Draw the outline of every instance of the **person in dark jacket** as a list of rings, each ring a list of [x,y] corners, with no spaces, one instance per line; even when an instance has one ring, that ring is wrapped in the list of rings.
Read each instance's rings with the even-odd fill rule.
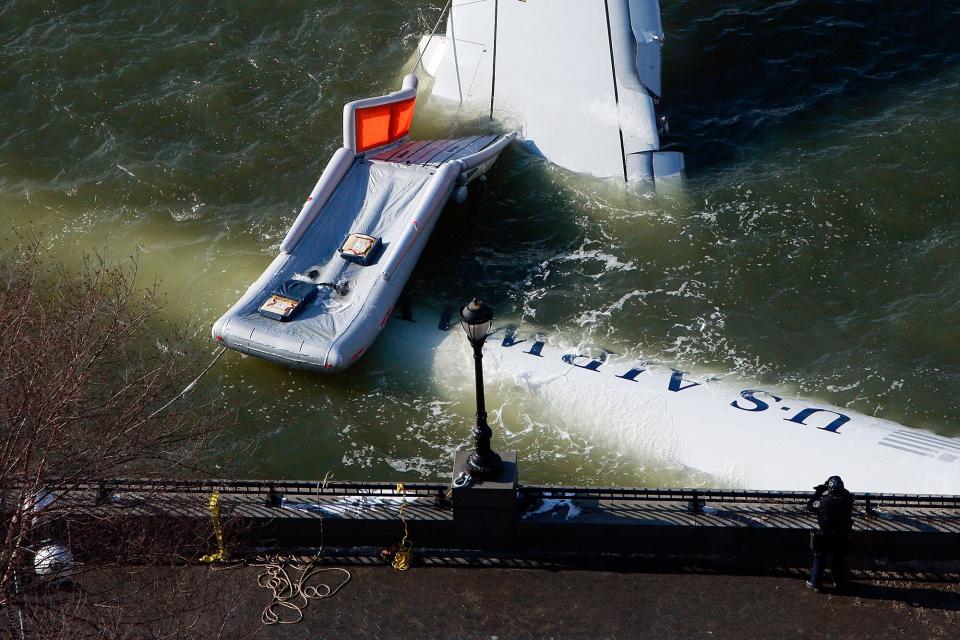
[[[824,484],[814,487],[816,494],[807,502],[807,509],[817,514],[819,530],[812,535],[811,540],[813,559],[810,577],[806,584],[811,589],[819,592],[821,588],[825,563],[829,562],[834,589],[842,588],[845,578],[845,564],[852,527],[853,495],[844,488],[842,479],[838,476],[831,476]]]

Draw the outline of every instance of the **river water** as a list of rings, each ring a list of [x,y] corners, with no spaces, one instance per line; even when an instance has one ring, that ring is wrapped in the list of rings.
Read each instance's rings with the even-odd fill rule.
[[[960,5],[953,2],[663,0],[665,105],[672,121],[668,147],[686,152],[689,178],[684,193],[652,196],[566,172],[515,149],[507,152],[464,207],[448,206],[406,290],[408,298],[434,307],[452,306],[480,294],[498,313],[572,340],[691,369],[714,371],[947,435],[960,435],[960,106]],[[418,1],[151,2],[3,0],[0,4],[0,217],[4,248],[26,229],[41,229],[52,254],[68,262],[102,247],[117,258],[137,254],[145,282],[157,277],[168,295],[168,318],[192,321],[205,342],[208,328],[264,269],[340,139],[342,103],[398,88],[420,35],[432,29],[443,3]],[[242,471],[247,476],[318,478],[333,469],[338,479],[413,479],[446,477],[453,449],[468,443],[473,407],[469,384],[448,384],[424,362],[408,362],[391,350],[389,330],[360,364],[341,377],[321,377],[229,353],[206,381],[205,390],[241,407],[237,441],[262,433],[261,443]],[[520,449],[523,480],[607,485],[710,484],[669,464],[635,458],[612,442],[596,443],[576,428],[591,412],[563,421],[517,391],[497,387],[488,399],[498,447]],[[418,111],[413,137],[456,135],[466,128],[428,104]]]

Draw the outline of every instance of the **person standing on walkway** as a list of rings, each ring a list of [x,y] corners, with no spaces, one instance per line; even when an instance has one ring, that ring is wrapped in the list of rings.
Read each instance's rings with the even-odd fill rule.
[[[845,489],[842,479],[838,476],[831,476],[824,484],[814,487],[816,494],[807,502],[807,510],[817,514],[819,530],[812,534],[811,541],[813,560],[810,577],[806,585],[816,592],[821,590],[825,562],[829,561],[834,589],[841,589],[845,579],[845,565],[852,525],[853,495]]]

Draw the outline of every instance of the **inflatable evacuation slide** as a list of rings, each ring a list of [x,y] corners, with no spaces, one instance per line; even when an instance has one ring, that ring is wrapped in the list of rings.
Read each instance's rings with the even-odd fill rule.
[[[412,142],[407,138],[415,110],[417,78],[408,74],[401,90],[388,95],[351,102],[344,106],[344,146],[334,154],[281,245],[279,254],[229,311],[213,324],[213,337],[229,348],[287,365],[330,372],[342,371],[356,361],[373,343],[390,316],[394,304],[411,273],[445,204],[456,190],[485,173],[514,135],[486,135],[460,139]]]

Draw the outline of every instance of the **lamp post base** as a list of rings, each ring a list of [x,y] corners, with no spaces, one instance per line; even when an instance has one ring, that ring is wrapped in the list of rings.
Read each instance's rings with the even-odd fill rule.
[[[512,549],[517,543],[517,523],[519,519],[517,496],[518,483],[516,451],[501,451],[497,457],[502,461],[499,474],[459,486],[454,482],[451,493],[452,513],[458,542],[464,549]],[[474,474],[468,466],[468,461],[475,452],[468,450],[458,450],[455,455],[452,476],[455,481],[464,473]]]
[[[487,479],[498,475],[502,465],[502,461],[500,457],[496,452],[492,451],[485,455],[481,455],[475,451],[468,458],[466,464],[468,470],[473,477],[479,479]]]

